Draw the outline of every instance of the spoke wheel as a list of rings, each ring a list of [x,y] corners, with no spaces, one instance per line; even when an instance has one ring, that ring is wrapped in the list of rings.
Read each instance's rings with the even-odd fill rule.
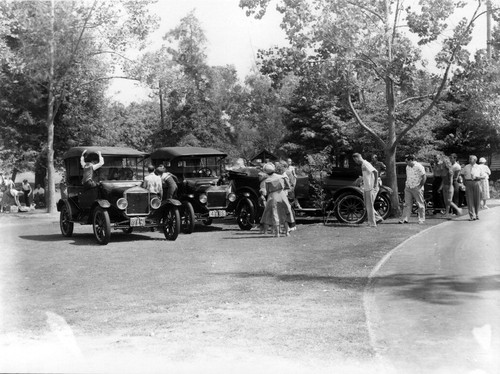
[[[390,214],[391,208],[391,204],[389,196],[387,194],[383,193],[384,194],[379,194],[376,198],[374,203],[374,207],[375,209],[381,217],[385,220]]]
[[[131,234],[133,231],[133,227],[128,227],[130,228],[126,228],[122,229],[122,232],[126,234]]]
[[[194,230],[195,222],[195,215],[193,207],[191,203],[187,201],[186,201],[182,203],[182,205],[181,228],[183,233],[187,234],[191,234]]]
[[[357,224],[362,223],[366,216],[366,212],[363,199],[362,197],[352,193],[347,193],[340,196],[337,203],[335,213],[337,220],[342,223]]]
[[[181,225],[181,219],[179,209],[175,207],[171,207],[165,211],[164,215],[162,218],[161,224],[166,239],[172,241],[176,240],[179,234]]]
[[[248,199],[244,199],[241,204],[240,208],[237,215],[237,223],[241,230],[251,230],[254,225],[255,221],[255,207],[252,201]]]
[[[98,243],[102,245],[105,245],[109,243],[111,232],[111,226],[110,222],[109,213],[101,207],[97,207],[93,213],[93,227],[94,235]]]
[[[61,208],[60,215],[60,227],[62,235],[66,237],[71,237],[73,233],[74,225],[74,224],[71,220],[71,215],[68,206],[64,203]]]
[[[213,219],[211,218],[207,218],[209,219],[205,219],[202,221],[204,225],[208,226],[212,225],[213,221]]]

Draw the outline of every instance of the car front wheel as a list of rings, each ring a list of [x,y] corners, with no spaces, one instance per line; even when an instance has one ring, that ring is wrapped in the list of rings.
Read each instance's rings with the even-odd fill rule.
[[[97,207],[93,213],[93,229],[95,237],[98,243],[102,245],[105,245],[109,243],[111,232],[111,227],[109,215],[108,211],[107,211],[100,207]]]
[[[335,215],[339,222],[344,223],[355,224],[359,224],[363,222],[365,218],[366,214],[363,198],[357,194],[351,193],[345,193],[338,198],[337,203],[335,209]]]
[[[181,228],[183,233],[187,234],[191,234],[194,230],[195,222],[195,216],[194,209],[191,203],[187,201],[183,201],[182,205]]]
[[[176,240],[179,234],[181,225],[181,219],[179,209],[173,207],[166,210],[162,219],[161,223],[165,237],[168,240],[172,241]]]
[[[73,221],[72,223],[71,221],[71,217],[69,209],[67,205],[63,204],[61,208],[60,215],[60,227],[62,235],[66,237],[71,237],[73,233],[74,225]]]
[[[253,203],[250,199],[246,198],[241,202],[238,212],[237,217],[237,223],[241,230],[251,230],[255,222],[255,207]]]
[[[374,207],[375,209],[381,217],[385,220],[390,215],[391,209],[391,204],[390,197],[385,193],[384,193],[377,196],[374,203]]]

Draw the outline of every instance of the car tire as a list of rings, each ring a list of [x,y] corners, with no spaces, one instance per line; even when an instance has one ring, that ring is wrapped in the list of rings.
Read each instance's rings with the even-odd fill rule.
[[[172,241],[176,240],[180,232],[181,226],[181,218],[179,210],[177,207],[171,207],[166,209],[162,218],[161,224],[166,240]]]
[[[348,192],[341,195],[337,200],[335,207],[335,215],[337,219],[340,223],[359,224],[363,222],[366,218],[366,211],[364,203],[363,197],[357,194]]]
[[[255,212],[256,212],[254,203],[250,199],[246,198],[240,203],[237,214],[237,223],[240,229],[248,231],[252,229],[255,223]]]
[[[377,196],[374,203],[374,207],[375,209],[378,213],[384,220],[389,217],[392,207],[390,198],[388,194],[384,193],[382,193]]]
[[[194,209],[191,203],[185,200],[182,204],[181,227],[182,232],[186,234],[190,234],[194,231],[195,223],[195,216]]]
[[[109,243],[111,232],[111,228],[110,219],[108,211],[98,206],[93,212],[93,219],[92,219],[94,235],[97,241],[101,245],[105,245]]]
[[[133,227],[128,227],[130,228],[126,228],[122,229],[122,232],[126,234],[131,234],[133,231]]]
[[[209,226],[212,225],[213,221],[213,219],[211,218],[207,218],[209,219],[205,219],[202,221],[205,226]]]
[[[62,235],[66,237],[71,237],[73,233],[74,225],[74,224],[71,220],[71,213],[66,203],[65,203],[61,205],[60,218],[60,227]]]

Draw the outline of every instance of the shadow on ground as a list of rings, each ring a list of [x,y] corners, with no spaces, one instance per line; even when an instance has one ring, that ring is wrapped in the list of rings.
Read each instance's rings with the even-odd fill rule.
[[[500,274],[477,277],[437,276],[433,274],[393,274],[393,275],[371,278],[370,288],[379,288],[394,289],[394,296],[418,300],[434,304],[453,305],[460,304],[462,300],[480,297],[479,293],[500,290]],[[317,282],[327,284],[332,284],[344,289],[357,289],[362,290],[368,283],[368,277],[346,277],[303,274],[281,274],[270,272],[238,272],[236,273],[217,273],[217,275],[228,275],[240,278],[272,278],[280,282]]]

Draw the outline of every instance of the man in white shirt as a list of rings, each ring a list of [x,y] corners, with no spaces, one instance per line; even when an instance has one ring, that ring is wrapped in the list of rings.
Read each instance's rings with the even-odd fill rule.
[[[364,200],[365,206],[367,213],[367,218],[369,227],[376,227],[378,222],[379,223],[383,221],[383,219],[375,209],[374,206],[374,202],[377,195],[379,189],[378,178],[378,172],[376,168],[372,166],[369,162],[363,159],[362,155],[358,153],[354,153],[353,156],[354,161],[359,165],[361,165],[363,180],[363,184]]]
[[[421,164],[416,161],[414,155],[408,155],[404,158],[407,164],[406,171],[407,178],[406,180],[404,194],[404,203],[403,214],[399,222],[401,224],[408,223],[409,217],[411,213],[412,204],[414,199],[418,208],[418,223],[422,225],[425,221],[425,210],[424,189],[426,178],[425,168]]]
[[[155,168],[153,165],[149,165],[148,170],[149,174],[144,178],[143,187],[144,188],[146,189],[151,193],[157,194],[160,198],[161,200],[163,193],[162,182],[161,177],[155,174]]]
[[[464,180],[466,188],[466,192],[467,206],[469,213],[470,217],[469,221],[479,220],[478,213],[480,208],[481,192],[481,180],[485,178],[484,174],[481,168],[477,163],[477,157],[474,155],[469,155],[469,163],[461,170],[461,174]]]

